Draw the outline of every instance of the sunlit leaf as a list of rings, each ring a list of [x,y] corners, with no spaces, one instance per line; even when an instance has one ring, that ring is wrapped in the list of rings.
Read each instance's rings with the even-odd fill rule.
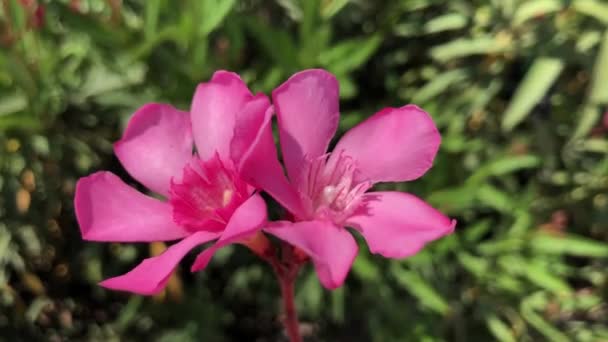
[[[499,53],[507,51],[511,48],[510,44],[500,41],[493,37],[481,37],[472,39],[460,38],[444,44],[434,47],[430,52],[432,57],[440,61],[445,62],[455,58],[459,58],[473,55],[484,54],[490,54]]]
[[[561,254],[585,257],[608,257],[608,244],[575,235],[568,235],[558,236],[546,234],[537,234],[531,239],[530,243],[533,250],[540,252],[554,254]]]
[[[510,131],[518,124],[523,121],[538,103],[542,100],[561,72],[564,66],[563,61],[553,58],[541,57],[536,59],[527,72],[524,78],[518,87],[506,110],[502,120],[502,127],[503,131]]]
[[[516,10],[513,19],[513,24],[517,26],[523,23],[532,18],[542,16],[556,12],[562,9],[564,5],[563,1],[559,0],[532,0],[523,2]]]

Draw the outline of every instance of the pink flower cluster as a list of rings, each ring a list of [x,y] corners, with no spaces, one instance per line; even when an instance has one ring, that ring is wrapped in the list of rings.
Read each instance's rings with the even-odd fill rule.
[[[197,271],[205,267],[218,249],[230,244],[241,243],[261,255],[270,243],[264,234],[270,234],[288,243],[311,258],[322,285],[331,289],[341,286],[358,252],[358,245],[346,227],[350,227],[362,235],[372,252],[391,258],[402,258],[415,254],[427,243],[452,232],[456,223],[412,194],[389,191],[369,191],[377,182],[402,182],[419,178],[432,166],[441,138],[430,116],[415,105],[383,109],[347,132],[330,153],[328,146],[337,129],[339,120],[339,86],[335,77],[325,70],[300,71],[272,92],[272,102],[263,94],[253,95],[237,74],[223,71],[216,72],[210,81],[197,86],[189,113],[164,104],[146,104],[133,115],[121,140],[114,145],[115,154],[130,175],[158,196],[145,195],[130,187],[110,172],[102,171],[80,179],[76,187],[75,210],[84,240],[122,242],[144,242],[179,240],[160,255],[146,259],[127,274],[102,281],[101,285],[107,288],[148,295],[160,292],[181,259],[196,246],[215,241],[198,255],[190,270]],[[259,194],[265,191],[286,209],[286,220],[268,222],[266,203]],[[284,169],[279,160],[272,132],[272,116],[277,115],[279,138]]]

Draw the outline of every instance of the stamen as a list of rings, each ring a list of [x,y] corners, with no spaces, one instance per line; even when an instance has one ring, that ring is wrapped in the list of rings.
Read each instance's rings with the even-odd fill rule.
[[[225,167],[217,155],[213,158],[204,162],[196,157],[184,168],[181,182],[172,182],[169,201],[173,208],[173,218],[176,223],[193,231],[222,229],[233,212],[248,196],[248,185],[240,179],[234,170]]]
[[[299,188],[308,216],[301,219],[323,218],[332,220],[337,223],[347,218],[357,207],[360,202],[362,194],[372,185],[367,181],[355,182],[355,175],[358,170],[354,160],[340,151],[337,155],[331,156],[327,154],[317,158],[307,160],[304,167]]]

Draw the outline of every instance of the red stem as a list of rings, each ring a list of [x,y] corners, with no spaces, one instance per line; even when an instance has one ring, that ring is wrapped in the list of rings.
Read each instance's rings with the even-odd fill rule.
[[[291,342],[301,342],[302,339],[300,335],[298,318],[294,301],[295,273],[293,277],[288,275],[286,276],[279,276],[279,281],[282,295],[284,315],[283,322],[284,327]]]
[[[299,269],[306,260],[296,254],[294,247],[286,243],[282,243],[281,248],[281,256],[279,260],[275,255],[268,259],[274,270],[278,280],[282,296],[283,312],[283,316],[282,323],[291,342],[301,342],[302,338],[300,332],[296,308],[294,300],[295,289],[295,283]]]

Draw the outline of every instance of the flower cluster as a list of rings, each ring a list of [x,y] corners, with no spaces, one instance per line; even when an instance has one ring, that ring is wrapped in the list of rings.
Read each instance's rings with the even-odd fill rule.
[[[134,113],[122,137],[114,146],[115,154],[129,174],[158,196],[147,196],[130,187],[110,172],[102,171],[80,179],[76,188],[75,209],[83,238],[91,241],[142,242],[179,240],[160,255],[146,259],[127,274],[102,281],[101,285],[107,288],[148,295],[157,293],[164,288],[173,270],[184,256],[196,246],[213,241],[212,245],[200,253],[191,267],[192,271],[203,270],[219,248],[236,243],[247,246],[257,254],[267,257],[272,254],[272,245],[266,234],[273,235],[293,248],[294,253],[310,258],[323,285],[331,290],[342,285],[358,251],[358,245],[346,227],[350,227],[363,236],[371,252],[390,258],[402,258],[415,254],[427,243],[452,232],[456,223],[412,194],[389,191],[369,191],[377,182],[402,182],[419,178],[432,166],[441,138],[430,116],[415,105],[383,109],[347,132],[330,152],[328,146],[337,129],[339,120],[339,85],[334,76],[323,70],[314,69],[297,73],[272,92],[272,102],[263,94],[253,95],[237,74],[223,71],[216,72],[210,81],[197,86],[189,113],[165,104],[147,104]],[[268,221],[266,205],[259,191],[264,191],[285,208],[285,220]],[[275,114],[277,119],[283,166],[279,161],[272,132],[272,118]]]

